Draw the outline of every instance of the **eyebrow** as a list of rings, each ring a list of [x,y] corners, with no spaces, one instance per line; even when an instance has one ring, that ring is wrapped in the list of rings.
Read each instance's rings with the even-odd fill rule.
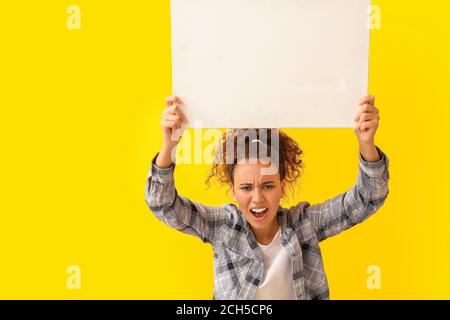
[[[267,181],[261,184],[262,185],[267,185],[265,184],[275,183],[274,181]],[[240,186],[250,185],[254,185],[251,183],[244,183],[240,184]]]

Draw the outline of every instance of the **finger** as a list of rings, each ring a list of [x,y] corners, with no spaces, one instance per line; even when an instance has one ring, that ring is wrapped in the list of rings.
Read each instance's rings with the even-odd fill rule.
[[[175,96],[170,96],[166,98],[166,106],[168,107],[174,104],[183,104],[183,102],[179,97]]]
[[[358,121],[361,122],[370,121],[374,119],[378,118],[376,114],[374,113],[362,113],[359,118]]]
[[[371,123],[373,122],[378,123],[380,118],[379,116],[372,113],[363,113],[360,117],[359,119],[354,121],[354,128],[355,130],[358,129],[360,130],[364,123]]]
[[[173,129],[175,130],[181,128],[181,122],[174,120],[169,120],[173,122],[174,122],[174,126]]]
[[[356,122],[358,122],[360,117],[362,113],[361,109],[360,108],[354,117],[353,120]]]
[[[176,96],[175,99],[176,97],[176,103],[177,101],[180,105],[184,104],[184,103],[181,98],[180,98]]]
[[[176,113],[176,109],[180,107],[176,104],[174,104],[167,107],[167,108],[163,110],[163,114],[168,114],[175,115]]]
[[[173,96],[168,96],[166,99],[166,107],[170,107],[175,101],[175,97]]]
[[[361,124],[368,121],[379,120],[379,118],[378,114],[372,113],[362,113],[357,122],[359,122]]]
[[[369,103],[370,101],[370,96],[365,96],[359,99],[361,100],[358,101],[358,105],[363,105],[361,104]]]
[[[179,106],[175,108],[175,112],[181,119],[182,117],[183,122],[187,122],[188,121],[187,118],[182,110],[180,106]]]
[[[378,114],[378,109],[373,106],[374,105],[368,104],[364,104],[360,106],[359,107],[358,111],[354,118],[354,121],[358,121],[359,117],[364,113],[373,113]]]
[[[164,116],[163,120],[173,120],[171,121],[181,122],[181,117],[177,115],[168,114]]]
[[[359,121],[359,120],[361,116],[364,112],[364,109],[361,107],[359,107],[358,111],[353,120],[355,121]]]
[[[360,130],[363,131],[365,131],[372,128],[377,128],[379,123],[377,119],[373,119],[375,120],[367,121],[363,122],[360,126]]]
[[[176,122],[172,120],[162,120],[161,123],[161,127],[164,128],[174,128],[176,124]]]
[[[181,121],[179,118],[178,120],[174,119],[169,121],[174,121],[175,123],[175,129],[177,129],[181,127]]]
[[[183,122],[187,122],[188,121],[187,118],[184,113],[181,109],[181,107],[177,104],[174,105],[166,109],[168,114],[177,115],[181,118],[182,118]]]
[[[371,95],[366,95],[368,96],[365,96],[360,99],[358,104],[370,103],[374,103],[375,101],[375,96]]]
[[[166,108],[166,110],[165,110],[167,114],[170,114],[175,115],[176,113],[176,109],[180,107],[176,104],[175,104],[173,105],[172,105]]]
[[[177,129],[178,127],[178,125],[176,121],[172,120],[163,120],[161,123],[162,128],[166,128]]]
[[[369,103],[366,103],[361,106],[360,105],[360,109],[363,111],[361,112],[377,112],[378,110],[375,106]]]
[[[361,124],[360,127],[360,131],[363,132],[368,131],[366,130],[370,129],[369,124],[369,122],[365,122]]]
[[[166,104],[168,107],[175,103],[179,103],[180,104],[182,103],[181,99],[176,96],[168,96],[166,99]]]
[[[375,102],[375,97],[371,95],[368,95],[363,97],[359,100],[358,105],[362,105],[363,104],[368,103],[373,105]]]

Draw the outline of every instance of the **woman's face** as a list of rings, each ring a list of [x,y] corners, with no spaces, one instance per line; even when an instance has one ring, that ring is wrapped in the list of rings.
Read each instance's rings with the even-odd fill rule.
[[[238,202],[239,207],[246,219],[253,229],[261,231],[269,230],[277,223],[276,217],[279,204],[284,195],[284,187],[280,180],[280,176],[278,170],[267,170],[271,166],[268,164],[262,164],[258,162],[254,164],[236,164],[234,168],[233,200]],[[263,171],[270,171],[268,173]]]

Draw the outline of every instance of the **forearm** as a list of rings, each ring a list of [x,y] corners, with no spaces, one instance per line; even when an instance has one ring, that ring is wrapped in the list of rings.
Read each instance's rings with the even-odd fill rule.
[[[145,193],[146,201],[149,208],[160,221],[184,233],[199,237],[202,241],[212,243],[217,230],[221,228],[231,217],[230,212],[221,208],[206,206],[200,203],[192,201],[185,197],[179,195],[175,189],[174,176],[175,163],[167,168],[161,168],[155,163],[160,155],[159,153],[158,156],[152,160],[152,165],[147,179]],[[164,159],[164,154],[160,159]]]
[[[380,150],[376,149],[376,152],[380,155],[380,160],[376,162],[368,162],[360,156],[358,176],[355,186],[346,192],[322,203],[311,206],[306,209],[308,214],[314,226],[320,241],[337,234],[368,218],[382,206],[386,199],[389,192],[388,186],[389,174],[389,161],[386,155]]]
[[[168,147],[164,146],[163,146],[160,151],[156,160],[155,163],[159,168],[163,169],[171,167],[173,163],[172,158],[172,149]],[[176,148],[176,147],[177,146],[173,147]]]
[[[374,143],[372,142],[370,143],[360,143],[359,146],[359,150],[364,160],[368,162],[378,162],[381,158],[379,153]]]

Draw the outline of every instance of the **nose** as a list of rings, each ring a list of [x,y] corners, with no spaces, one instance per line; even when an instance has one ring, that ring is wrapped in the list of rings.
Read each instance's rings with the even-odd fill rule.
[[[254,204],[256,205],[260,204],[264,202],[264,196],[262,192],[260,187],[255,187],[253,190],[252,199]]]

